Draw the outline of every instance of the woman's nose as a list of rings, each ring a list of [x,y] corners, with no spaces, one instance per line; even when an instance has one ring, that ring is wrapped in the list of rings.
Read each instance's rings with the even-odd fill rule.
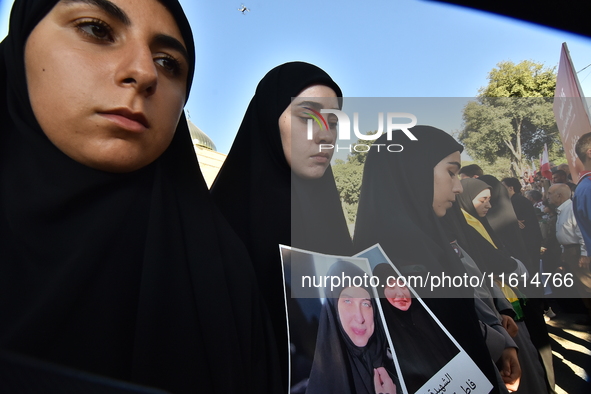
[[[453,180],[452,181],[453,185],[452,186],[452,190],[454,194],[461,194],[463,191],[463,187],[460,180],[457,176],[454,176]]]
[[[317,131],[315,133],[314,138],[315,136],[314,141],[319,144],[333,144],[336,138],[335,134],[337,130],[331,130],[330,127],[326,127],[323,123],[322,126],[318,127]]]
[[[365,321],[365,319],[362,312],[362,307],[364,307],[360,304],[359,303],[358,307],[355,312],[355,316],[354,317],[356,322],[360,323],[364,323]]]
[[[123,86],[130,86],[134,88],[141,94],[149,96],[155,93],[158,80],[158,72],[156,64],[154,62],[153,55],[149,47],[145,46],[130,46],[121,49],[125,53],[121,57],[117,78],[117,82]]]

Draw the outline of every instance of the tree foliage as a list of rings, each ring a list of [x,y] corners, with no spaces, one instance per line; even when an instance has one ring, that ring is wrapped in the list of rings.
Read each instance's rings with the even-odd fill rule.
[[[367,152],[358,152],[353,150],[348,155],[346,161],[337,159],[332,167],[334,178],[343,206],[347,219],[349,223],[354,223],[356,215],[362,181],[364,164],[367,156]],[[373,141],[359,139],[357,143],[371,146]],[[367,134],[374,134],[378,131],[374,131]]]
[[[464,126],[458,137],[473,158],[493,164],[500,157],[509,159],[517,173],[521,175],[528,164],[530,158],[537,158],[547,143],[551,149],[561,145],[553,112],[552,105],[556,82],[555,68],[545,68],[540,64],[529,61],[524,61],[518,64],[510,62],[500,62],[488,75],[489,84],[479,90],[479,96],[465,106],[463,114]]]

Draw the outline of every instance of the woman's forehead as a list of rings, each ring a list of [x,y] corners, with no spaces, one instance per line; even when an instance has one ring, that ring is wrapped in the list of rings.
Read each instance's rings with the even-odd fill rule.
[[[340,297],[343,298],[349,297],[354,298],[367,298],[369,297],[369,293],[366,289],[359,287],[349,287],[342,290]]]

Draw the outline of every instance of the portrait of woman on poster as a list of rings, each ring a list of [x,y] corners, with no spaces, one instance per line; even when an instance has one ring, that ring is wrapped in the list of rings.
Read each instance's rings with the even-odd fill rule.
[[[71,0],[16,0],[12,9],[8,36],[0,44],[0,299],[0,350],[111,378],[177,392],[274,392],[274,344],[264,343],[270,334],[247,251],[212,202],[198,166],[183,111],[191,86],[195,64],[194,44],[191,29],[178,0],[121,0],[99,1]],[[203,293],[216,302],[203,302]],[[210,340],[212,331],[218,340]]]
[[[283,277],[279,248],[281,244],[321,253],[344,255],[352,255],[352,244],[330,164],[333,149],[319,150],[320,144],[333,144],[336,138],[336,118],[323,113],[324,122],[316,115],[323,109],[341,109],[341,90],[328,74],[317,66],[302,62],[291,62],[273,68],[258,84],[231,149],[212,187],[211,193],[220,209],[245,244],[250,254],[261,290],[270,311],[278,348],[281,353],[281,364],[284,383],[287,387],[288,349],[294,348],[311,350],[307,358],[312,359],[314,348],[313,338],[302,343],[293,343],[288,347]],[[309,120],[313,125],[313,139],[306,139]],[[312,321],[308,332],[316,332],[317,325]],[[312,120],[315,115],[320,124]],[[291,335],[292,341],[298,335]]]
[[[325,394],[329,393],[340,394],[390,394],[401,393],[392,358],[387,349],[388,345],[375,301],[372,297],[371,288],[357,287],[336,287],[331,290],[327,287],[325,291],[326,298],[322,309],[317,338],[315,355],[306,394]],[[338,276],[363,277],[365,272],[353,263],[344,261],[339,261],[330,266],[327,276]]]
[[[379,278],[381,283],[386,283],[385,287],[377,287],[379,298],[385,318],[386,329],[389,333],[407,390],[411,393],[416,392],[434,375],[458,354],[459,350],[430,314],[417,299],[413,299],[410,289],[406,286],[398,286],[405,283],[403,277],[399,277],[389,263],[381,263],[374,268],[373,275]]]

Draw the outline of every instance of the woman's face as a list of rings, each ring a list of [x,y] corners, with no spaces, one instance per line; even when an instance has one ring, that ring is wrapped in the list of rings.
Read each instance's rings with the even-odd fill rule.
[[[112,0],[108,1],[61,0],[31,32],[25,47],[25,64],[29,97],[36,119],[50,141],[65,154],[84,165],[109,172],[130,172],[146,166],[160,156],[171,142],[184,105],[189,67],[183,38],[173,17],[161,3],[155,0]]]
[[[411,307],[412,301],[410,290],[405,286],[398,286],[398,283],[395,281],[391,281],[384,289],[384,295],[391,305],[398,309],[402,311],[406,311]]]
[[[487,188],[480,192],[472,201],[472,203],[479,217],[485,217],[490,208],[492,207],[490,201],[491,195],[491,191]]]
[[[456,195],[462,192],[462,186],[460,180],[457,175],[461,166],[461,156],[459,150],[442,159],[434,168],[434,184],[433,207],[435,214],[439,217],[445,216],[447,209],[451,208],[452,204],[455,200]]]
[[[336,129],[337,119],[335,114],[319,114],[321,109],[340,109],[336,94],[333,89],[323,85],[312,85],[301,92],[280,116],[279,121],[280,134],[285,157],[293,172],[301,178],[312,179],[321,177],[329,166],[334,150],[327,145],[334,145],[336,138]],[[312,140],[307,139],[308,120],[312,120],[313,128]],[[325,124],[319,115],[323,117],[326,122]],[[320,122],[314,121],[315,116]]]
[[[338,301],[338,311],[341,324],[345,332],[356,346],[361,347],[366,346],[374,331],[374,325],[373,308],[368,291],[362,288],[356,287],[348,287],[343,290]]]

